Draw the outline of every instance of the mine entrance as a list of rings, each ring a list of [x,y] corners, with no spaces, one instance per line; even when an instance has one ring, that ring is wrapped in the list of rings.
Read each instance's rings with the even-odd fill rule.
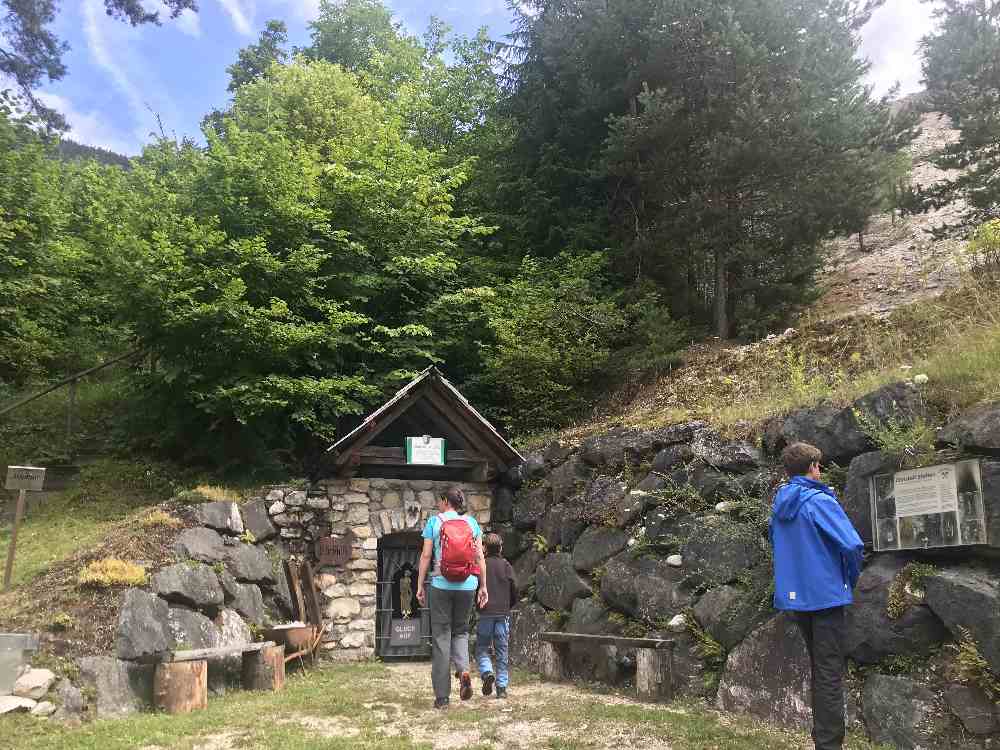
[[[416,598],[419,560],[422,546],[421,534],[412,532],[386,535],[378,540],[378,566],[376,622],[376,651],[380,657],[388,659],[427,659],[431,654],[430,611],[420,606]]]

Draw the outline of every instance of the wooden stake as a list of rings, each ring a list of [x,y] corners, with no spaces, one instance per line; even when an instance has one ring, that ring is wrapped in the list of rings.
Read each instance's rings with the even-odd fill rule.
[[[242,670],[242,682],[244,690],[275,691],[283,689],[285,680],[285,668],[284,645],[266,647],[258,651],[245,653],[243,657]]]
[[[3,584],[5,592],[9,590],[12,574],[16,548],[16,544],[19,527],[24,513],[24,508],[26,500],[26,491],[22,489],[19,492],[12,532],[9,544]]]
[[[154,677],[154,704],[156,708],[171,714],[182,714],[207,708],[207,685],[208,669],[206,660],[183,662],[161,663],[157,665]]]

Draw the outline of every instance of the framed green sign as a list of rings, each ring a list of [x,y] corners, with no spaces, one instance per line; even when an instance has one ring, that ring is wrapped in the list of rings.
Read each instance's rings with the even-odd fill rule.
[[[435,438],[428,435],[416,437],[406,437],[406,463],[414,465],[429,465],[442,466],[446,465],[446,438]]]

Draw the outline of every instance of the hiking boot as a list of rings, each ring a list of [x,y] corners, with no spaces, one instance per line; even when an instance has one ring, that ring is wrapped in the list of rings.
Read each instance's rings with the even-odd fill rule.
[[[496,699],[507,699],[507,688],[503,687],[497,686],[496,691]]]
[[[487,672],[482,675],[482,695],[487,696],[493,692],[493,687],[496,679],[492,673]]]
[[[469,700],[472,696],[472,684],[471,677],[468,671],[466,671],[461,673],[459,678],[460,682],[460,699],[463,701]]]
[[[447,709],[449,706],[449,698],[436,698],[434,702],[434,709]]]

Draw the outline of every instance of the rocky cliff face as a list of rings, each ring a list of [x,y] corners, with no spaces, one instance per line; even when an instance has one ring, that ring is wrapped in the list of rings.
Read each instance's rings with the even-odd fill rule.
[[[771,561],[766,531],[772,489],[782,480],[775,459],[786,442],[809,440],[850,468],[842,501],[854,524],[871,540],[867,477],[894,467],[891,457],[878,453],[854,416],[855,407],[881,421],[920,414],[921,405],[908,384],[898,383],[868,395],[849,407],[817,406],[768,422],[758,443],[727,441],[702,421],[646,431],[618,428],[571,446],[554,443],[534,454],[508,480],[516,490],[512,503],[508,487],[499,488],[492,515],[527,593],[513,617],[512,656],[518,665],[537,667],[537,633],[542,630],[633,635],[668,634],[677,641],[674,680],[680,694],[703,697],[721,709],[748,713],[786,726],[810,725],[809,664],[798,633],[770,604]],[[955,644],[968,634],[992,670],[1000,670],[995,622],[1000,614],[1000,568],[986,547],[869,555],[849,616],[845,640],[851,663],[848,715],[855,728],[899,748],[987,747],[999,740],[995,707],[960,662]],[[981,457],[986,498],[1000,509],[1000,465],[988,445],[1000,445],[999,403],[958,419],[941,434],[973,434]],[[624,683],[634,678],[635,654],[618,648],[570,654],[569,672],[579,678]],[[996,435],[979,434],[997,424]]]

